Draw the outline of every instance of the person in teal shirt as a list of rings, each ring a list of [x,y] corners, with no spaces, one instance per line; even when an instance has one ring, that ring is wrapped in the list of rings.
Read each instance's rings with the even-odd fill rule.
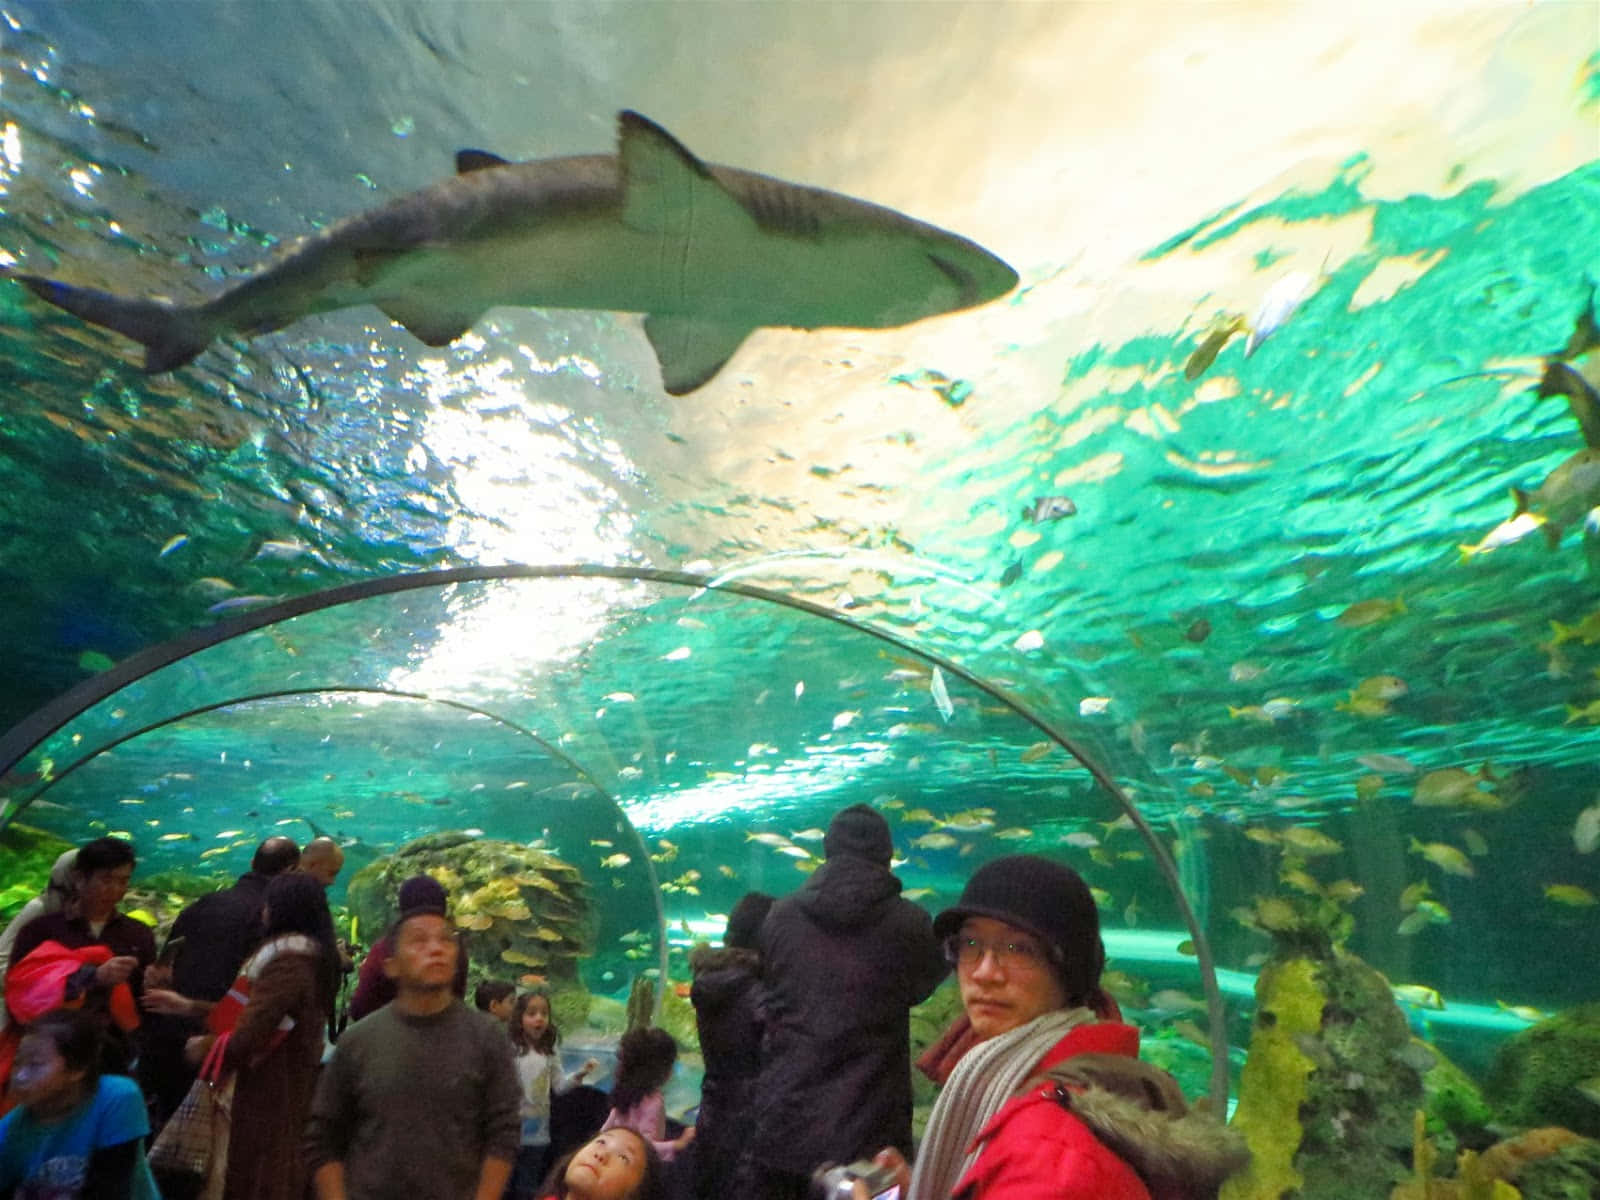
[[[37,1019],[22,1037],[11,1079],[12,1095],[19,1105],[0,1121],[0,1200],[160,1200],[142,1146],[150,1130],[142,1094],[132,1078],[100,1074],[100,1035],[95,1017],[80,1010],[57,1009]]]

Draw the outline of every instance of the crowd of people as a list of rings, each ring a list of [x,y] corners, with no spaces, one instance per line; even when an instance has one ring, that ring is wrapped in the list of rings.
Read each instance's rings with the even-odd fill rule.
[[[839,1166],[855,1200],[1195,1200],[1211,1196],[1246,1157],[1238,1137],[1187,1105],[1171,1078],[1138,1060],[1138,1035],[1099,985],[1105,958],[1094,900],[1073,870],[1041,856],[1011,855],[978,868],[955,905],[934,918],[900,894],[888,824],[868,805],[838,812],[824,836],[824,861],[797,892],[781,899],[750,892],[732,910],[721,947],[697,946],[689,960],[705,1077],[694,1123],[672,1120],[663,1097],[679,1052],[666,1030],[637,1026],[620,1038],[609,1094],[590,1085],[596,1058],[566,1072],[549,994],[483,978],[466,1004],[468,948],[440,882],[421,874],[400,885],[396,918],[361,963],[345,1029],[336,999],[355,964],[335,933],[326,894],[343,864],[337,843],[267,838],[238,882],[183,909],[158,953],[151,929],[117,910],[137,864],[129,842],[104,837],[60,858],[44,891],[0,938],[7,1027],[0,1034],[0,1200],[304,1200],[459,1200],[795,1200],[819,1194],[818,1175]],[[962,1014],[915,1064],[941,1087],[920,1145],[913,1146],[909,1014],[954,970]]]

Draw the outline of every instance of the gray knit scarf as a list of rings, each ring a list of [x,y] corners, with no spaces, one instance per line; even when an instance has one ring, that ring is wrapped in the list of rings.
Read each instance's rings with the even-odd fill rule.
[[[1031,1075],[1044,1055],[1074,1027],[1096,1020],[1088,1009],[1079,1007],[1051,1011],[1018,1028],[977,1044],[961,1057],[937,1099],[917,1156],[907,1200],[948,1200],[958,1182],[976,1160],[977,1153],[967,1153],[970,1143]]]

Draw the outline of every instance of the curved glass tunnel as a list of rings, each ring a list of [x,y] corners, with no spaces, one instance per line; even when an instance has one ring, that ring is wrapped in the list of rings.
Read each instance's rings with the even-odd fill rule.
[[[1173,846],[1203,909],[1191,910],[1168,846],[1077,739],[1055,731],[994,688],[836,612],[736,582],[622,568],[528,568],[397,577],[301,598],[132,657],[17,727],[2,740],[12,782],[0,827],[20,818],[69,840],[111,831],[141,845],[141,873],[195,869],[241,870],[265,830],[334,836],[347,849],[347,878],[403,845],[444,830],[534,844],[580,869],[597,915],[583,981],[597,992],[624,988],[647,937],[659,948],[656,971],[684,973],[667,951],[712,933],[744,890],[791,891],[819,860],[821,832],[837,809],[870,802],[893,823],[906,893],[934,909],[954,901],[971,869],[999,853],[1055,847],[1081,850],[1085,876],[1124,888],[1096,890],[1132,931],[1121,954],[1202,985],[1219,1035],[1226,1029],[1209,956],[1197,830],[1179,818]],[[1226,1055],[1217,1056],[1212,1087],[1226,1095]],[[30,747],[30,727],[57,727]],[[1154,805],[1150,817],[1164,824],[1171,806]]]

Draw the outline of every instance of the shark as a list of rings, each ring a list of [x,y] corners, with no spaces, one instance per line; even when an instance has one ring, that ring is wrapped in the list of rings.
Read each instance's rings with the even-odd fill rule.
[[[640,312],[668,393],[682,395],[709,383],[752,331],[761,327],[885,329],[981,305],[1011,292],[1019,277],[1004,261],[970,240],[867,201],[733,167],[705,163],[664,128],[635,111],[619,113],[617,153],[512,161],[482,150],[458,151],[455,174],[300,239],[209,301],[192,304],[124,296],[12,270],[12,277],[49,304],[143,344],[146,373],[169,372],[192,361],[218,337],[262,335],[316,314],[371,304],[430,347],[448,345],[497,306]]]

